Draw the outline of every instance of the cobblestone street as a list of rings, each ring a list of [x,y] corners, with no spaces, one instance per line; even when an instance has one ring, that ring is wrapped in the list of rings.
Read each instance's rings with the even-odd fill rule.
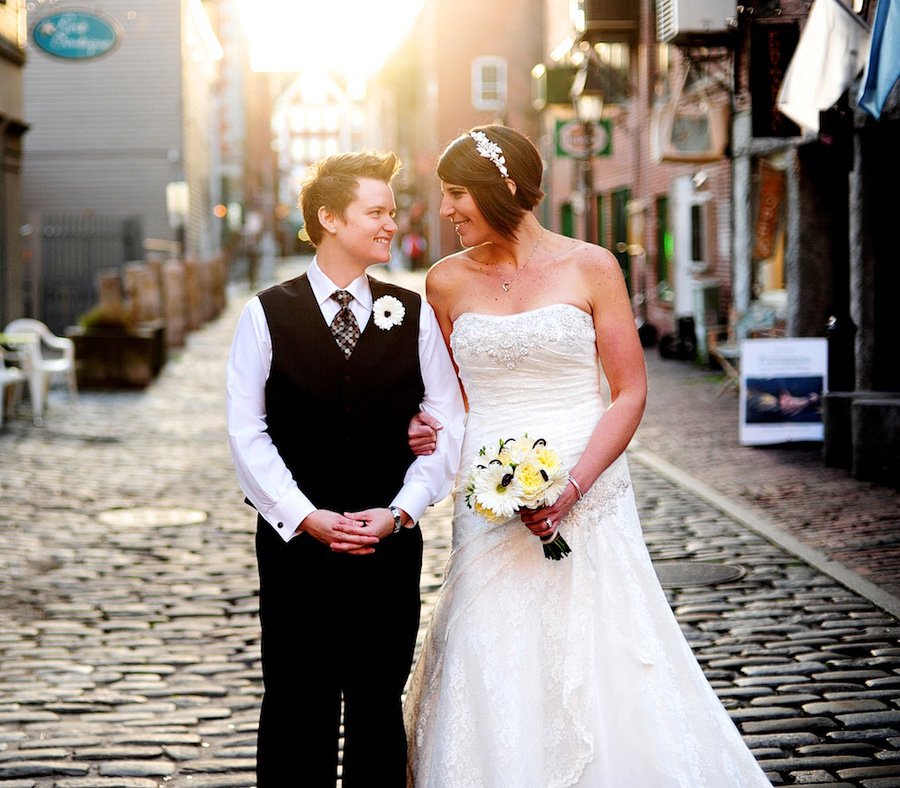
[[[145,392],[83,392],[76,403],[54,390],[44,427],[35,428],[26,417],[11,419],[0,433],[0,788],[237,788],[254,785],[255,732],[261,693],[254,544],[255,518],[236,485],[225,433],[224,380],[227,351],[247,291],[234,291],[223,316],[189,337],[187,348],[173,355],[160,378]],[[774,785],[813,788],[900,788],[900,625],[891,615],[793,552],[789,552],[690,489],[662,475],[652,461],[656,456],[677,462],[678,447],[654,421],[641,431],[631,464],[646,540],[663,579],[672,562],[713,561],[740,568],[739,577],[719,585],[672,586],[668,595],[695,653]],[[424,518],[425,545],[423,632],[436,597],[450,544],[450,508],[446,500]],[[747,490],[758,475],[759,460],[743,483],[732,453],[723,472],[729,485]],[[697,474],[724,461],[686,450],[684,470]],[[773,452],[768,452],[769,488],[783,484]],[[666,374],[666,366],[656,364],[651,374]],[[852,545],[849,526],[841,537]]]

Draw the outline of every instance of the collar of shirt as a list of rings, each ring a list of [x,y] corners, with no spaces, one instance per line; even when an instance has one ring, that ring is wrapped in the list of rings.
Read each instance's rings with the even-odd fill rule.
[[[349,306],[361,328],[365,327],[372,310],[373,299],[367,275],[363,274],[356,278],[346,288],[340,288],[322,271],[315,258],[307,271],[308,281],[325,320],[329,324],[340,309],[339,305],[331,296],[336,290],[344,289],[354,297]]]

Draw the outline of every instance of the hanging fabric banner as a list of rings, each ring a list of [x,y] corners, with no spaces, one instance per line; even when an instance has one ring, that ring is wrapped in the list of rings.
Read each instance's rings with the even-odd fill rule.
[[[806,129],[817,133],[819,129],[819,112],[834,105],[864,67],[870,37],[868,25],[840,0],[815,0],[801,33],[799,42],[779,91],[777,103],[779,110]]]
[[[872,32],[870,48],[858,103],[860,107],[878,120],[888,95],[900,76],[900,2],[896,0],[878,0]]]

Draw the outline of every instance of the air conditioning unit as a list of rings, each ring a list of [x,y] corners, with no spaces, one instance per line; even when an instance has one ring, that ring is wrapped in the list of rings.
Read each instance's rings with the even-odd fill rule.
[[[737,5],[735,0],[657,0],[657,40],[662,43],[682,44],[696,41],[710,45],[724,43],[732,34],[734,21],[737,17]]]

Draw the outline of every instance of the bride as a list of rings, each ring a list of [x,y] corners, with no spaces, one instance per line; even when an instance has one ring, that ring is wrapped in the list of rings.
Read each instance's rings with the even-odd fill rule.
[[[444,152],[437,167],[443,191],[441,215],[453,222],[465,250],[436,263],[427,276],[427,293],[454,358],[468,406],[462,475],[482,446],[527,433],[556,450],[571,474],[562,495],[553,505],[528,511],[497,526],[467,508],[463,484],[455,492],[453,549],[439,601],[415,671],[405,709],[410,748],[410,784],[420,788],[767,788],[770,784],[703,675],[659,585],[643,541],[624,451],[640,421],[646,398],[645,366],[624,281],[617,261],[607,250],[545,231],[531,212],[541,199],[542,163],[529,139],[503,126],[484,126],[456,139]],[[558,532],[572,550],[562,560],[546,560],[539,537],[551,541]],[[411,443],[422,452],[435,434],[425,422],[411,425]],[[609,407],[601,401],[601,375],[611,390]]]

